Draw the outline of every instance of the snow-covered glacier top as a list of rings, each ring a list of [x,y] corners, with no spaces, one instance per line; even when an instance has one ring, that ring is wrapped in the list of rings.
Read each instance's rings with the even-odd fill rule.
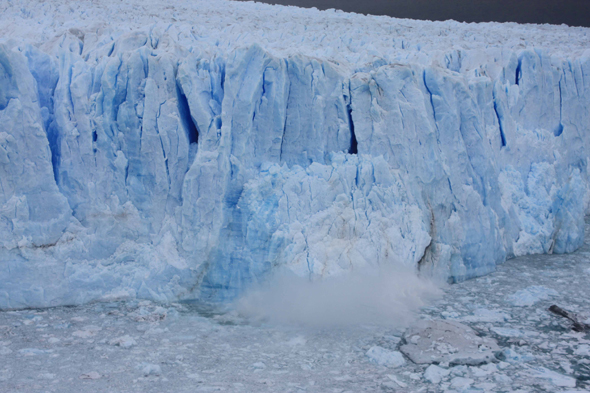
[[[565,56],[579,55],[590,49],[590,28],[544,25],[524,25],[513,23],[498,23],[470,24],[453,21],[435,22],[392,18],[384,16],[368,16],[334,10],[321,11],[289,6],[277,6],[251,2],[207,0],[162,2],[153,0],[124,2],[115,0],[93,1],[56,0],[52,1],[8,0],[0,8],[0,37],[19,39],[51,51],[58,43],[58,38],[69,31],[84,37],[83,55],[87,55],[118,38],[132,32],[156,33],[150,37],[152,46],[163,44],[169,51],[198,50],[208,55],[227,53],[241,47],[259,44],[272,55],[280,57],[301,54],[338,63],[353,69],[381,59],[387,62],[410,61],[426,64],[443,59],[450,49],[479,49],[498,57],[494,49],[502,51],[542,48],[556,55]]]
[[[185,298],[228,301],[278,270],[315,280],[366,267],[385,266],[455,281],[486,274],[509,257],[532,253],[571,252],[583,243],[584,215],[589,211],[590,91],[589,29],[561,26],[417,21],[230,1],[157,2],[153,1],[7,1],[0,4],[0,308],[84,303],[95,299],[142,297],[165,302]]]

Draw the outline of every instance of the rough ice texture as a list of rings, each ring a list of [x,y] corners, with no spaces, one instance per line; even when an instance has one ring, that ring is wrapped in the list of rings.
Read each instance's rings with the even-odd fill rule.
[[[367,351],[366,355],[370,361],[376,364],[383,366],[395,368],[403,366],[405,364],[405,360],[402,354],[398,351],[391,351],[379,346],[373,346]]]
[[[0,308],[77,304],[99,299],[133,297],[170,301],[187,297],[221,301],[232,299],[276,269],[316,279],[367,266],[402,265],[453,281],[486,274],[509,257],[532,253],[571,252],[583,243],[584,214],[589,210],[590,92],[589,29],[552,26],[415,21],[248,3],[195,0],[183,3],[54,0],[50,2],[8,0],[0,8]]]
[[[404,332],[404,344],[400,347],[400,351],[410,358],[415,364],[435,364],[470,365],[475,366],[491,362],[496,360],[495,355],[499,350],[497,343],[493,338],[478,336],[476,332],[468,326],[455,321],[433,320],[422,320]]]

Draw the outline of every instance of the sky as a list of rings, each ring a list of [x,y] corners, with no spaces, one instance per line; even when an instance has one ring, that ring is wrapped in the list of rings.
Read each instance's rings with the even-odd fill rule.
[[[292,5],[322,9],[335,8],[350,12],[378,15],[387,15],[400,18],[435,20],[443,20],[452,19],[465,22],[487,22],[491,21],[504,22],[566,24],[572,26],[583,26],[590,27],[590,0],[256,0],[260,2],[273,4]]]

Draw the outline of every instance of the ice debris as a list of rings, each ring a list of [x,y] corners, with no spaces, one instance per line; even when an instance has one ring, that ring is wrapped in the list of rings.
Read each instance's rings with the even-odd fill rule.
[[[495,353],[500,350],[495,340],[487,337],[479,337],[473,329],[459,322],[438,320],[430,320],[419,322],[404,333],[405,344],[399,349],[414,362],[420,364],[437,364],[444,363],[454,365],[478,365],[495,361]]]
[[[460,318],[461,321],[466,322],[504,322],[510,319],[511,317],[510,315],[504,312],[482,308],[477,308],[479,309],[474,310],[472,314],[464,317]]]
[[[110,345],[118,346],[122,348],[130,348],[136,345],[137,345],[137,343],[134,338],[131,337],[127,335],[121,337],[110,340]]]
[[[405,360],[403,356],[400,352],[396,351],[392,351],[379,346],[373,346],[368,350],[366,354],[370,361],[376,364],[388,367],[396,368],[405,365]]]
[[[388,373],[387,377],[400,387],[403,388],[407,388],[408,385],[405,383],[399,380],[396,376],[389,374]]]
[[[512,304],[516,306],[531,306],[538,302],[542,300],[546,300],[550,298],[559,296],[559,293],[553,289],[542,286],[535,285],[518,291],[508,297],[508,301]]]
[[[531,354],[523,353],[519,353],[513,349],[509,348],[503,348],[498,357],[503,360],[510,363],[516,363],[529,362],[535,360],[535,356]]]
[[[530,366],[528,369],[531,377],[537,378],[546,379],[550,380],[553,385],[560,387],[576,387],[576,379],[572,377],[566,376],[551,370],[544,367],[536,367]]]
[[[162,372],[161,368],[159,365],[148,363],[140,363],[136,368],[142,372],[144,376],[156,375],[160,375]]]
[[[490,330],[498,335],[503,337],[524,338],[538,335],[538,333],[536,332],[515,328],[497,327],[491,327]]]
[[[460,377],[456,377],[452,379],[451,380],[451,387],[459,389],[465,389],[472,385],[474,382],[474,380],[469,378]]]
[[[94,371],[88,373],[80,375],[79,379],[86,379],[93,380],[100,379],[101,377],[101,376],[98,372]]]
[[[42,355],[47,354],[53,352],[50,350],[44,350],[36,348],[23,348],[25,349],[20,349],[18,352],[22,355],[27,356],[31,356]]]
[[[590,345],[586,344],[582,344],[575,349],[574,352],[575,355],[584,356],[590,357]]]
[[[450,370],[442,368],[438,366],[433,364],[433,365],[428,366],[424,373],[424,378],[432,383],[436,384],[440,383],[442,379],[450,374]]]
[[[262,362],[257,362],[253,364],[252,365],[252,369],[256,371],[258,371],[266,369],[266,364]]]

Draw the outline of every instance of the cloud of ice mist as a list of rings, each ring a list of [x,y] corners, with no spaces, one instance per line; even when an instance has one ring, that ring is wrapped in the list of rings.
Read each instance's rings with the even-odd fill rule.
[[[417,310],[441,294],[440,285],[431,280],[419,277],[411,269],[399,267],[355,272],[345,275],[312,282],[305,278],[282,275],[275,276],[264,285],[245,294],[236,304],[237,311],[244,317],[273,324],[286,325],[300,325],[312,327],[332,327],[362,325],[382,325],[400,328],[407,326],[414,318]]]

